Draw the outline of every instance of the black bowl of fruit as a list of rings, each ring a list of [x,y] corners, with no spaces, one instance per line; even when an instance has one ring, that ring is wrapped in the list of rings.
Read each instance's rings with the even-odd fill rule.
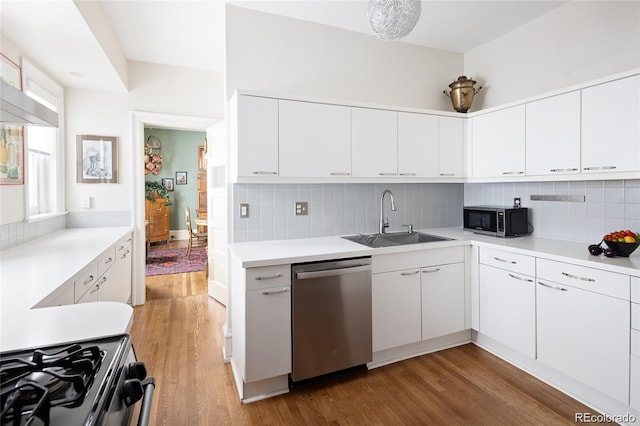
[[[630,230],[624,230],[615,232],[605,235],[603,239],[605,244],[614,251],[616,256],[625,257],[629,257],[640,244],[640,233],[636,233]]]

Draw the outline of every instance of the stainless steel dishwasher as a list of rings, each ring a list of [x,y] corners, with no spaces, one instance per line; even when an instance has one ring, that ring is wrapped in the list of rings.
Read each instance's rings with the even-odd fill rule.
[[[372,361],[372,330],[371,259],[369,257],[293,265],[292,312],[292,369],[291,380],[294,382],[352,367]]]

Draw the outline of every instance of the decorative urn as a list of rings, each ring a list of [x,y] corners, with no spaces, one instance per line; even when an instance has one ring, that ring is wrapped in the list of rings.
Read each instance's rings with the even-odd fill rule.
[[[482,85],[477,90],[474,86],[477,82],[463,75],[458,77],[459,78],[448,86],[452,90],[448,93],[443,90],[443,94],[451,98],[453,107],[457,112],[466,113],[470,108],[475,94],[477,94],[482,89]]]

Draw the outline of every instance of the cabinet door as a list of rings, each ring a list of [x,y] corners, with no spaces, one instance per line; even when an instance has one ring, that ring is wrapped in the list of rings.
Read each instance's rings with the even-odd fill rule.
[[[626,404],[629,402],[629,364],[630,360],[629,325],[630,321],[629,302],[545,280],[538,280],[537,291],[537,352],[538,360],[569,376],[574,378]]]
[[[512,348],[534,359],[536,352],[536,302],[534,282],[532,277],[480,264],[479,269],[479,302],[480,316],[479,331],[503,344]]]
[[[416,342],[421,340],[421,314],[420,281],[420,270],[418,268],[409,270],[372,274],[372,347],[374,352]]]
[[[131,271],[132,267],[131,260],[131,246],[127,245],[120,250],[116,249],[116,261],[112,268],[105,274],[106,278],[105,282],[100,286],[98,297],[99,301],[111,301],[125,303],[131,302]]]
[[[156,199],[154,202],[147,200],[147,215],[149,223],[147,236],[150,242],[164,241],[168,242],[169,238],[169,206],[166,206],[163,199]]]
[[[472,118],[472,157],[473,177],[505,177],[524,176],[525,172],[525,105],[517,106],[489,113]]]
[[[357,177],[382,177],[397,176],[397,143],[398,131],[397,112],[391,111],[362,108],[352,108],[352,176]]]
[[[318,178],[335,177],[345,177],[351,175],[351,108],[342,106],[283,100],[279,100],[279,157],[280,177],[314,177]]]
[[[95,285],[81,297],[76,301],[76,304],[93,302],[97,302],[98,300],[99,285]]]
[[[584,173],[621,172],[636,171],[640,170],[640,74],[582,90],[582,167]]]
[[[291,373],[291,286],[284,286],[260,290],[246,291],[246,362],[245,381],[247,383]]]
[[[237,130],[238,170],[238,176],[248,177],[267,176],[278,176],[278,99],[240,95],[237,101]]]
[[[438,117],[438,175],[441,177],[464,177],[464,130],[465,120],[460,118],[452,117]]]
[[[581,121],[580,112],[580,92],[576,91],[526,104],[526,175],[544,175],[575,174],[580,173],[580,125]]]
[[[421,269],[422,325],[422,339],[425,340],[465,330],[465,308],[464,263],[456,264],[442,265]]]
[[[410,113],[398,113],[398,170],[399,176],[408,177],[433,177],[438,175],[438,117],[424,114]]]

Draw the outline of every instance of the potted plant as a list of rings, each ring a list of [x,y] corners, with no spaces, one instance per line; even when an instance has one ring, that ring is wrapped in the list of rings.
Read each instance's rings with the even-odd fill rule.
[[[172,201],[170,197],[169,192],[160,182],[154,181],[145,181],[145,197],[147,200],[154,201],[158,197],[165,199],[165,205],[172,205]]]

